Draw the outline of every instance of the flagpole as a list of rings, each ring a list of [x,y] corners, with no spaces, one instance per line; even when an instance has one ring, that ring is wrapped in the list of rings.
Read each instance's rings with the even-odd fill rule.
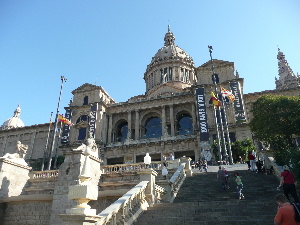
[[[44,151],[42,163],[41,170],[42,171],[44,170],[44,166],[47,152],[48,145],[49,141],[50,133],[52,122],[52,116],[53,112],[51,112],[49,125],[47,137],[46,143]]]
[[[62,125],[63,127],[62,122],[60,122],[59,136],[57,142],[55,155],[54,168],[55,169],[57,169],[57,165],[58,151],[60,141],[62,132]]]
[[[62,95],[63,85],[65,81],[66,83],[67,79],[63,76],[61,76],[61,82],[62,80],[60,91],[59,99],[58,103],[56,116],[55,121],[55,128],[54,128],[52,144],[51,149],[49,156],[48,170],[50,170],[51,169],[52,155],[54,149],[55,141],[56,132],[58,125],[58,118],[60,110],[60,104]]]
[[[232,152],[231,147],[231,141],[229,135],[228,124],[227,120],[228,122],[227,118],[226,107],[225,108],[223,103],[223,107],[224,113],[225,123],[224,123],[225,125],[226,135],[228,143],[228,147],[229,159],[229,163],[232,164],[233,164]],[[226,100],[223,98],[223,94],[222,97],[223,102]]]
[[[217,111],[220,119],[220,124],[221,136],[225,161],[228,155],[224,136],[224,132],[223,123],[221,111],[219,106],[217,106],[217,110],[214,105],[215,115],[216,117],[217,115]],[[212,70],[213,75],[212,76],[214,87],[216,94],[218,95],[217,89],[216,75],[214,71],[214,68],[212,56],[212,50],[213,50],[212,46],[208,46],[211,60]],[[218,140],[219,150],[219,154],[223,155],[222,154],[220,143],[220,139]],[[217,132],[217,137],[218,135],[218,126],[216,126]],[[217,125],[218,123],[217,118],[215,118],[216,122]],[[220,159],[220,163],[221,165],[222,158],[221,156]],[[217,95],[217,99],[218,97]]]

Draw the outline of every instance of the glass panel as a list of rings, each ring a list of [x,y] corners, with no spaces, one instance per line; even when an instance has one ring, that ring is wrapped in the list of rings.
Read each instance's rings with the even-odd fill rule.
[[[160,118],[156,117],[155,117],[153,118],[152,118],[146,123],[145,136],[147,139],[150,138],[157,138],[162,136],[162,123]]]
[[[84,97],[84,101],[83,105],[88,105],[88,96],[86,96]]]
[[[178,126],[178,134],[181,135],[187,135],[192,134],[194,133],[193,128],[192,120],[191,116],[187,115],[183,115],[179,121]]]
[[[79,140],[84,140],[86,137],[86,128],[83,128],[79,129],[78,141]]]

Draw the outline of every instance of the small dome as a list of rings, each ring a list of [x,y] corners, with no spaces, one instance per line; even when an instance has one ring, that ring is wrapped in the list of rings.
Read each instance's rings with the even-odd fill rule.
[[[16,110],[14,112],[14,116],[10,118],[4,122],[1,128],[2,128],[2,130],[10,129],[15,128],[23,127],[25,126],[23,121],[22,121],[20,117],[21,111],[21,109],[19,105]]]

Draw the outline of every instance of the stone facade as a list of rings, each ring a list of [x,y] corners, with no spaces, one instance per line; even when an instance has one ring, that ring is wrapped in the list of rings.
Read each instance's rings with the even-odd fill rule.
[[[99,157],[103,160],[103,164],[133,163],[143,161],[144,155],[148,152],[153,160],[160,160],[165,156],[174,155],[176,159],[186,155],[196,161],[200,157],[203,150],[200,141],[199,122],[195,90],[200,87],[205,87],[207,118],[211,144],[216,135],[214,111],[213,106],[209,102],[214,86],[212,80],[212,62],[214,66],[214,72],[219,75],[219,84],[230,91],[230,84],[237,81],[240,86],[241,100],[244,107],[246,120],[241,123],[236,122],[236,113],[233,106],[233,102],[229,102],[229,107],[226,112],[229,134],[231,141],[253,138],[248,124],[252,117],[251,110],[252,104],[259,96],[267,94],[298,96],[300,92],[299,87],[299,75],[295,76],[281,51],[278,52],[279,78],[276,84],[276,89],[257,93],[243,94],[244,79],[236,72],[234,63],[226,61],[214,59],[197,67],[192,58],[181,48],[175,44],[175,36],[169,28],[164,38],[164,46],[159,49],[148,65],[143,77],[145,81],[145,94],[132,97],[125,102],[118,103],[107,93],[103,87],[85,83],[73,91],[73,101],[64,109],[72,111],[71,122],[75,125],[70,127],[68,139],[58,150],[60,155],[63,148],[75,148],[81,144],[91,130],[92,112],[91,106],[97,106],[94,116],[96,120],[93,126],[95,130],[93,134],[99,149]],[[29,146],[25,160],[29,161],[42,158],[44,153],[48,134],[49,124],[45,124],[13,128],[0,130],[0,156],[13,152],[13,147],[18,140]],[[49,155],[49,145],[45,155]],[[52,137],[53,127],[52,128],[50,137]]]

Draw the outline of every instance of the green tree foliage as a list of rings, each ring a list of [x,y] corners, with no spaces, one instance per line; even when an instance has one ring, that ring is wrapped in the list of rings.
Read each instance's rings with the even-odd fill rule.
[[[238,161],[237,160],[240,155],[244,161],[245,159],[245,158],[248,153],[253,151],[257,149],[256,148],[254,144],[252,139],[248,138],[249,139],[241,140],[237,140],[236,142],[232,143],[231,147],[233,159],[234,161]]]
[[[250,123],[250,127],[256,138],[264,142],[269,143],[271,148],[274,152],[274,157],[278,165],[291,165],[293,171],[297,177],[298,181],[300,178],[300,166],[299,162],[300,156],[300,148],[295,145],[294,138],[300,136],[300,97],[295,97],[266,95],[259,98],[253,105],[252,111],[254,118]]]

